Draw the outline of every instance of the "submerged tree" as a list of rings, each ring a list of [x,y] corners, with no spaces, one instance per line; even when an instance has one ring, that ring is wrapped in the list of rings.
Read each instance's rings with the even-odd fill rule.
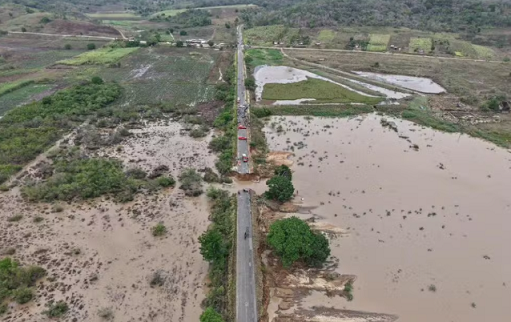
[[[286,218],[275,222],[270,226],[270,230],[267,238],[268,244],[274,249],[276,253],[281,259],[284,266],[287,267],[298,261],[303,261],[310,266],[320,266],[326,261],[330,254],[330,249],[328,240],[323,234],[312,231],[306,222],[296,217]]]

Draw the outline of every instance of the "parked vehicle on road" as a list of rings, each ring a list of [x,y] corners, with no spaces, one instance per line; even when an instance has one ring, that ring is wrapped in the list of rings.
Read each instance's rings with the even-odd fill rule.
[[[241,123],[238,127],[238,129],[245,129],[247,128],[243,125]]]
[[[243,136],[241,136],[240,135],[239,140],[247,140],[247,138]]]
[[[248,158],[246,154],[243,154],[242,157],[242,161],[244,162],[248,162]]]

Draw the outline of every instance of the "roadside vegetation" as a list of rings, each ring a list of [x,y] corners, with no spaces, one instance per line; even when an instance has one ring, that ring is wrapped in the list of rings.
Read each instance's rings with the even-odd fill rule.
[[[214,188],[210,188],[207,193],[208,198],[212,201],[211,212],[211,219],[212,223],[206,232],[199,237],[199,241],[201,245],[200,250],[205,260],[210,263],[209,274],[210,285],[209,286],[209,292],[204,302],[206,309],[201,317],[201,321],[222,321],[221,316],[225,320],[231,320],[234,318],[235,288],[236,279],[234,273],[235,263],[234,259],[235,249],[235,243],[236,227],[235,229],[236,198],[230,195],[228,191],[221,190]]]
[[[312,231],[306,222],[296,217],[293,217],[275,221],[271,226],[267,238],[268,245],[272,248],[282,261],[283,267],[290,267],[296,262],[302,262],[311,267],[320,267],[327,259],[330,255],[330,248],[328,240],[323,234]]]
[[[80,86],[76,86],[67,90],[63,90],[38,102],[32,103],[9,111],[0,121],[0,183],[4,182],[25,164],[43,152],[63,134],[82,122],[90,115],[117,99],[122,94],[119,86],[111,83],[99,84],[88,83]]]
[[[226,176],[232,169],[235,156],[235,152],[237,136],[236,103],[235,98],[236,74],[236,68],[232,64],[225,73],[223,78],[226,83],[217,85],[216,89],[215,98],[225,103],[224,108],[214,122],[214,127],[223,132],[211,140],[209,147],[215,152],[220,153],[219,157],[215,164],[216,168],[222,176]]]

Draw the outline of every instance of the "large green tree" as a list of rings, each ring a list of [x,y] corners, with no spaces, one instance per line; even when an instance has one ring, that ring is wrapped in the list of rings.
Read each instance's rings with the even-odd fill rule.
[[[202,314],[200,317],[200,322],[224,322],[222,316],[211,307],[208,307]]]
[[[206,261],[215,262],[221,260],[226,256],[227,248],[223,239],[222,235],[218,229],[214,228],[209,230],[204,233],[199,237],[199,241],[201,244],[200,251]]]
[[[291,181],[287,177],[281,176],[275,176],[266,182],[267,185],[270,189],[266,192],[266,196],[270,199],[276,200],[282,202],[288,201],[292,198],[294,191],[294,187]]]
[[[274,170],[274,174],[277,176],[282,176],[287,178],[290,180],[292,180],[292,173],[291,169],[287,166],[285,165],[281,165]]]
[[[320,233],[313,232],[306,222],[296,217],[286,218],[287,219],[278,220],[271,225],[267,240],[269,245],[274,249],[276,253],[281,259],[284,266],[287,267],[298,261],[303,261],[310,266],[319,266],[326,261],[330,254],[330,250],[329,243],[325,236]]]

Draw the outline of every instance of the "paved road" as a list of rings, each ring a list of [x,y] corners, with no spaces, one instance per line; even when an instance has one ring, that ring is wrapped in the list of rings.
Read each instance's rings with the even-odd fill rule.
[[[238,109],[238,123],[248,127],[248,105],[246,101],[246,92],[244,82],[245,79],[244,74],[244,60],[243,49],[242,26],[238,26],[238,40],[237,59],[238,63],[237,70],[238,68],[237,83],[238,84],[237,91],[237,97],[239,98]],[[249,158],[249,146],[247,140],[238,140],[237,152],[238,162],[238,173],[243,174],[248,174],[250,170],[248,162],[243,162],[242,157],[244,153]],[[249,132],[245,129],[238,129],[238,137],[247,137]]]
[[[252,238],[252,225],[250,203],[250,193],[245,191],[240,191],[238,195],[237,224],[237,256],[236,270],[237,274],[236,285],[236,322],[257,322],[256,286],[255,281],[254,260],[254,256]],[[247,237],[245,239],[245,233],[247,233]]]

